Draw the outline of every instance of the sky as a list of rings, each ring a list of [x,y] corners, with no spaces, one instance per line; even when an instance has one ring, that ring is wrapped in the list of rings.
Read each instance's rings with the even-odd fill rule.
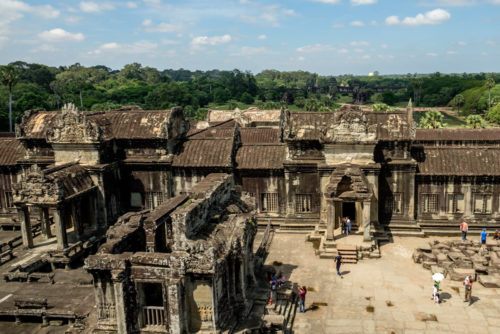
[[[231,69],[249,70],[255,74],[266,69],[311,71],[324,75],[355,74],[360,75],[375,71],[383,74],[429,73],[500,72],[500,0],[244,0],[160,0],[100,1],[0,0],[0,65],[18,60],[55,66],[79,63],[86,66],[103,65],[116,69],[133,62],[162,69],[183,68],[192,70]]]

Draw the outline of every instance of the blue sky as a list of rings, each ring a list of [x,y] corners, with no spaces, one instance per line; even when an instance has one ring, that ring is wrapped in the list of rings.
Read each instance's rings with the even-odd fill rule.
[[[216,69],[234,69],[249,70],[256,73],[264,69],[293,70],[305,70],[325,74],[365,74],[377,70],[382,74],[401,73],[424,73],[500,72],[500,0],[269,0],[190,0],[178,1],[162,0],[98,1],[0,0],[0,64],[18,60],[41,63],[54,66],[71,64],[78,62],[84,65],[104,65],[117,69],[128,63],[135,62],[159,68]]]

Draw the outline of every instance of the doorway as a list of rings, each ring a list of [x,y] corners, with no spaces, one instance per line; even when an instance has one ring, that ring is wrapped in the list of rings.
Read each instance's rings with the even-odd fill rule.
[[[342,205],[342,217],[349,217],[351,221],[352,224],[354,224],[356,220],[356,211],[355,202],[343,202]]]

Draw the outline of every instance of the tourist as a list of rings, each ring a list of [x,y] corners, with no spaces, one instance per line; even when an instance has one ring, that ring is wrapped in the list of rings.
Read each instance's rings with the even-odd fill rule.
[[[435,303],[440,303],[440,291],[441,291],[439,286],[439,282],[435,281],[434,280],[433,289],[433,299]]]
[[[270,295],[268,303],[270,305],[274,304],[276,299],[276,289],[277,287],[275,282],[273,278],[274,275],[271,275],[271,280],[269,281],[270,287]]]
[[[346,233],[346,219],[347,218],[343,217],[341,223],[341,233],[344,234]]]
[[[500,233],[498,229],[497,229],[494,234],[493,238],[495,239],[493,240],[500,240]]]
[[[346,235],[349,235],[351,231],[351,219],[350,221],[349,216],[347,216],[346,219],[346,231],[347,231]]]
[[[483,229],[480,235],[481,237],[481,249],[484,250],[486,249],[486,240],[488,233],[486,232],[486,228],[483,228]]]
[[[463,221],[460,225],[460,230],[462,234],[462,241],[466,241],[466,238],[468,230],[468,226],[467,222]]]
[[[339,253],[335,258],[334,260],[336,264],[337,275],[339,275],[342,279],[343,277],[340,271],[340,267],[343,262],[342,257]]]
[[[305,301],[307,290],[305,286],[301,286],[303,287],[299,287],[298,296],[299,294],[299,312],[304,313],[305,313]]]
[[[472,275],[468,275],[470,276],[466,276],[465,280],[464,280],[463,284],[465,288],[465,295],[464,302],[469,302],[469,304],[472,304],[472,299],[471,295],[473,279]]]
[[[284,284],[285,286],[286,281],[286,277],[282,275],[281,274],[278,280],[278,287],[281,288]]]

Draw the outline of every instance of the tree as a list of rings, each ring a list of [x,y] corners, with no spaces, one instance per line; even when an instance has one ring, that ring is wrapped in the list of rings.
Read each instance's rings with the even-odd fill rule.
[[[483,128],[485,127],[485,123],[483,119],[480,115],[469,115],[466,120],[467,125],[472,128]]]
[[[446,125],[443,122],[443,117],[442,113],[436,110],[431,110],[426,112],[419,122],[419,127],[422,128],[431,129],[442,128]]]
[[[240,101],[246,104],[252,104],[254,101],[254,97],[248,93],[246,92],[245,92],[241,95],[240,100]]]
[[[487,112],[486,117],[490,122],[500,123],[500,104],[497,104],[497,105],[493,107]]]
[[[486,81],[485,86],[488,90],[489,94],[488,103],[488,109],[492,108],[491,107],[491,89],[496,86],[494,85],[496,84],[494,79],[492,78],[488,78]]]
[[[14,66],[10,65],[6,66],[2,66],[0,69],[0,80],[3,85],[7,86],[9,93],[9,131],[13,133],[12,112],[12,91],[13,87],[17,84],[19,76],[18,71]]]
[[[458,115],[460,115],[460,107],[464,104],[465,100],[464,96],[460,94],[459,94],[455,96],[451,102],[452,105],[456,107],[457,107],[458,111]]]
[[[412,84],[414,96],[414,100],[416,105],[419,105],[420,103],[421,93],[423,84],[423,80],[421,78],[417,78],[413,80],[412,79]]]

